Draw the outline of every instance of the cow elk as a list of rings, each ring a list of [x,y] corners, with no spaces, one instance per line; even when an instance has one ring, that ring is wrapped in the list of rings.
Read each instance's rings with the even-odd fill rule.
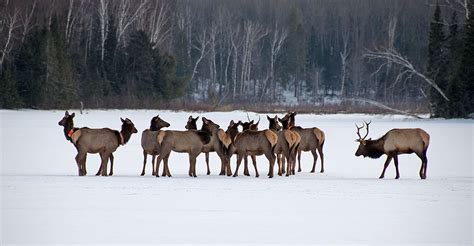
[[[311,173],[315,173],[316,164],[318,157],[317,150],[321,158],[321,168],[320,172],[323,173],[324,171],[324,157],[323,148],[325,141],[325,133],[317,127],[307,128],[303,128],[295,125],[295,118],[296,112],[292,112],[287,114],[281,119],[279,119],[282,124],[283,129],[289,129],[299,134],[301,138],[300,143],[297,150],[298,158],[298,172],[301,172],[301,151],[311,151],[313,158],[313,165]],[[291,171],[294,175],[295,164],[291,167]]]
[[[384,178],[385,172],[392,159],[394,160],[396,171],[396,180],[400,177],[398,166],[398,154],[408,154],[415,153],[420,158],[422,162],[419,173],[420,179],[426,179],[427,159],[426,153],[429,145],[430,135],[420,128],[412,129],[393,129],[389,131],[383,136],[376,140],[366,139],[369,133],[369,123],[365,123],[366,131],[366,135],[362,138],[359,131],[365,126],[358,127],[356,124],[358,139],[355,141],[359,142],[359,146],[355,154],[357,156],[362,156],[376,159],[385,154],[387,155],[383,170],[379,178]]]
[[[145,130],[142,132],[141,145],[142,146],[144,159],[143,164],[143,168],[141,176],[145,176],[145,170],[147,159],[147,155],[152,155],[152,175],[156,175],[155,170],[155,159],[156,155],[158,155],[160,150],[160,146],[157,141],[157,137],[160,130],[164,127],[169,127],[170,125],[169,123],[163,120],[157,115],[151,119],[150,128]]]
[[[269,171],[267,175],[269,178],[273,178],[273,170],[275,161],[274,148],[277,142],[278,138],[277,134],[270,130],[257,131],[251,130],[246,130],[242,132],[237,134],[235,138],[234,143],[230,149],[230,153],[237,153],[237,164],[236,169],[234,173],[234,177],[238,176],[238,170],[241,163],[242,159],[248,155],[265,155],[265,156],[269,162]],[[254,165],[256,173],[256,177],[259,177],[258,171],[256,165]]]
[[[121,132],[107,128],[97,129],[91,129],[86,127],[80,128],[74,128],[73,120],[75,113],[69,115],[67,110],[64,117],[58,124],[64,127],[64,131],[66,139],[72,142],[75,146],[78,152],[75,158],[77,163],[79,176],[83,176],[86,175],[86,161],[87,153],[99,153],[101,158],[101,165],[97,174],[98,175],[107,176],[107,163],[110,158],[111,164],[111,169],[109,175],[113,175],[113,160],[114,162],[113,152],[121,145],[125,145],[129,140],[132,134],[137,133],[137,130],[131,120],[127,118],[125,120],[121,118],[122,123]]]
[[[157,158],[156,171],[156,177],[159,177],[159,168],[161,160],[164,160],[164,165],[163,176],[171,177],[171,174],[169,170],[168,161],[171,151],[182,153],[188,153],[189,157],[189,171],[188,173],[190,177],[197,177],[196,172],[196,157],[201,153],[203,146],[209,143],[211,136],[206,132],[193,130],[183,131],[175,131],[170,130],[166,131],[160,131],[157,138],[158,143],[160,146],[160,150],[159,154]]]
[[[278,175],[282,176],[285,171],[284,165],[285,159],[289,167],[294,162],[295,158],[294,154],[296,154],[296,150],[295,150],[299,143],[301,137],[297,133],[287,129],[283,131],[278,122],[278,117],[276,116],[273,118],[267,116],[267,120],[269,121],[269,129],[278,135],[278,139],[274,151],[276,155],[278,163]],[[291,175],[288,171],[286,176]]]

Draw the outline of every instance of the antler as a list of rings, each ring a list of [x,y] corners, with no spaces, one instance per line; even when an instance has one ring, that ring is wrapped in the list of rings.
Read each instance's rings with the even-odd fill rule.
[[[247,117],[249,122],[250,122],[250,118],[248,112],[246,112]]]
[[[364,126],[364,125],[360,127],[359,128],[357,124],[355,124],[357,129],[357,134],[359,138],[359,140],[366,140],[364,139],[368,136],[369,132],[369,126],[371,123],[371,121],[368,122],[368,123],[364,121],[366,129],[367,130],[365,136],[363,137],[361,137],[360,132],[360,128],[361,130]]]
[[[360,134],[360,129],[364,128],[362,127],[364,126],[358,127],[357,123],[356,125],[355,123],[357,130],[357,134],[359,138],[359,140],[363,140],[363,139]]]

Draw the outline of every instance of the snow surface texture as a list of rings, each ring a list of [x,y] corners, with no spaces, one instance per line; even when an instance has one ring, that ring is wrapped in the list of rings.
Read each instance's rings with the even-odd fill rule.
[[[303,244],[356,243],[360,244],[403,243],[444,243],[469,245],[473,243],[473,121],[469,120],[415,120],[400,116],[344,115],[296,115],[297,124],[304,127],[317,126],[325,131],[325,173],[310,174],[312,159],[310,152],[302,156],[303,172],[291,177],[265,178],[268,167],[266,159],[258,157],[260,178],[242,176],[243,167],[238,178],[218,176],[220,164],[217,154],[211,153],[211,176],[206,176],[204,154],[198,157],[198,178],[188,178],[188,158],[186,154],[172,153],[170,159],[171,178],[151,177],[150,156],[145,178],[140,176],[143,160],[140,142],[141,131],[148,127],[151,117],[158,114],[172,125],[169,129],[183,130],[190,112],[150,111],[90,111],[82,115],[76,111],[75,126],[120,128],[120,117],[129,117],[139,130],[127,145],[119,147],[115,154],[114,177],[94,177],[100,163],[98,155],[87,155],[87,177],[78,177],[74,158],[77,150],[64,138],[62,128],[57,123],[64,116],[64,111],[2,111],[0,113],[1,159],[1,245],[10,244],[96,243],[155,244],[181,243],[188,244]],[[421,127],[431,135],[428,159],[427,180],[420,180],[418,173],[421,161],[414,155],[399,156],[401,179],[394,181],[395,171],[393,161],[387,170],[384,180],[378,180],[385,158],[375,160],[354,156],[357,147],[354,123],[360,123],[364,120],[372,120],[370,137],[378,138],[391,128],[404,128]],[[193,114],[208,117],[226,129],[230,120],[246,120],[245,111]],[[269,124],[262,113],[260,128],[266,128]],[[235,156],[230,163],[235,170]],[[251,119],[259,119],[255,114],[250,113]],[[254,175],[252,165],[249,172]],[[318,159],[317,170],[321,167]]]

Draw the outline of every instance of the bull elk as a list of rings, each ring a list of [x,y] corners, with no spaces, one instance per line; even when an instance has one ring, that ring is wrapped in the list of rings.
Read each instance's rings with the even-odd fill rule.
[[[323,148],[325,141],[325,133],[317,127],[307,128],[303,128],[295,125],[295,118],[296,112],[291,112],[287,114],[282,118],[278,120],[282,123],[283,129],[289,129],[299,134],[301,138],[300,143],[297,150],[298,158],[298,172],[301,172],[301,151],[311,151],[313,158],[313,165],[311,173],[315,173],[316,164],[318,157],[317,150],[321,158],[321,168],[320,172],[323,173],[324,171],[324,157]],[[294,166],[293,164],[291,171],[294,174]]]
[[[66,139],[72,142],[76,148],[78,152],[75,158],[77,163],[79,176],[83,176],[86,175],[86,161],[87,153],[99,153],[101,158],[101,164],[97,175],[107,176],[107,163],[110,158],[111,163],[111,167],[109,175],[113,175],[113,160],[114,162],[113,152],[121,145],[125,145],[129,140],[132,134],[138,132],[131,120],[127,118],[125,120],[121,118],[122,123],[121,132],[107,128],[97,129],[91,129],[86,127],[78,128],[74,128],[73,120],[75,113],[69,115],[67,110],[64,117],[57,123],[64,127],[64,132]]]
[[[379,178],[384,178],[385,171],[392,159],[394,160],[396,171],[396,180],[400,177],[398,166],[398,154],[408,154],[415,153],[420,158],[422,162],[419,174],[421,179],[426,179],[427,158],[426,153],[429,145],[430,135],[420,128],[412,129],[393,129],[389,131],[383,136],[376,140],[366,139],[369,133],[369,123],[365,123],[366,131],[367,131],[365,136],[361,138],[360,131],[364,126],[360,127],[356,125],[358,138],[356,141],[359,142],[359,146],[355,154],[357,156],[362,156],[376,159],[385,154],[387,155],[383,170]]]
[[[155,170],[155,159],[156,155],[158,155],[160,150],[160,146],[157,141],[157,137],[160,130],[164,127],[168,127],[171,125],[162,119],[157,115],[151,119],[150,128],[145,130],[142,132],[141,145],[143,150],[143,154],[144,158],[142,171],[141,176],[145,176],[145,170],[147,159],[147,155],[152,155],[152,175],[156,175]]]

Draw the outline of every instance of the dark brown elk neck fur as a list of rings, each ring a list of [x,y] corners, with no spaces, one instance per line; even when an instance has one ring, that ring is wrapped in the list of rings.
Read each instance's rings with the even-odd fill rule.
[[[150,124],[150,128],[148,128],[152,131],[156,131],[161,130],[161,128],[165,127],[169,127],[170,125],[169,123],[161,119],[159,116],[156,116],[152,118]]]
[[[123,138],[123,144],[125,144],[130,140],[131,136],[133,133],[137,133],[137,129],[135,128],[133,123],[127,118],[126,120],[122,120],[122,125],[120,133]],[[120,143],[122,143],[120,135],[118,135],[119,144]]]
[[[250,128],[250,126],[255,122],[252,120],[248,122],[244,122],[240,121],[236,124],[238,124],[242,126],[242,129],[243,131],[251,129]]]
[[[197,123],[196,123],[199,117],[199,116],[195,118],[194,118],[191,116],[189,116],[187,123],[185,127],[185,129],[190,130],[197,130]]]
[[[226,135],[227,133],[230,137],[232,141],[233,143],[236,136],[239,132],[238,129],[239,123],[234,123],[234,121],[232,120],[229,125],[226,131]]]
[[[384,154],[385,154],[384,150],[385,136],[382,137],[376,140],[370,140],[372,139],[367,140],[363,140],[365,141],[365,148],[363,154],[363,155],[371,158],[376,159],[380,157]]]
[[[63,126],[63,131],[66,139],[70,141],[72,141],[68,134],[72,130],[74,131],[78,129],[79,128],[74,128],[74,124],[73,119],[75,117],[75,113],[71,114],[71,115],[66,111],[65,115],[61,121],[57,123],[61,126]]]
[[[201,128],[201,131],[206,132],[211,135],[219,130],[220,126],[217,124],[216,124],[210,120],[204,117],[202,118],[203,124]]]

